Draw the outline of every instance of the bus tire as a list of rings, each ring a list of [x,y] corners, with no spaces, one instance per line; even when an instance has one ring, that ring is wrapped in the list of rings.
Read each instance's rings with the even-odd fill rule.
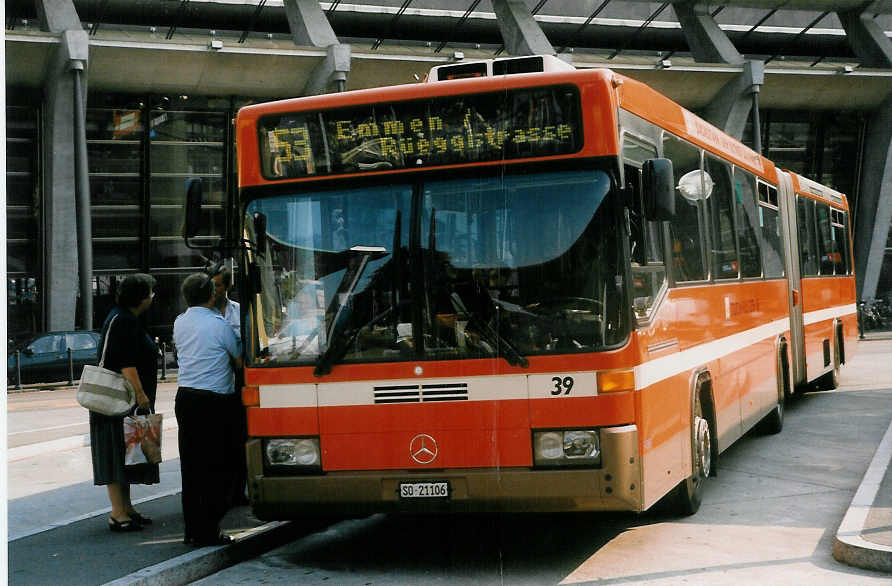
[[[777,364],[778,398],[777,403],[761,422],[761,430],[767,434],[776,434],[782,432],[784,420],[785,401],[790,392],[789,363],[787,359],[787,351],[786,342],[781,342],[779,348]]]
[[[836,329],[836,334],[834,338],[833,368],[830,373],[830,379],[831,389],[837,389],[840,385],[840,371],[843,360],[842,339],[843,341],[841,326]]]
[[[692,474],[676,486],[676,511],[683,516],[689,516],[695,514],[698,510],[702,501],[703,487],[706,480],[713,472],[713,458],[716,447],[714,443],[712,427],[708,418],[709,414],[704,408],[703,394],[708,392],[708,386],[698,384],[691,421]]]

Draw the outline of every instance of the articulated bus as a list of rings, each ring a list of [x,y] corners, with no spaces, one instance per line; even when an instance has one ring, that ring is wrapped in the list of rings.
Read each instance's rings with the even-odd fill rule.
[[[242,287],[249,494],[256,516],[274,520],[321,512],[645,510],[664,498],[680,514],[693,514],[700,504],[704,480],[715,474],[718,455],[755,425],[775,434],[782,428],[785,399],[816,384],[833,385],[858,333],[847,198],[831,189],[790,173],[640,82],[604,69],[577,70],[551,57],[527,57],[440,66],[422,83],[294,99],[245,107],[237,115]]]

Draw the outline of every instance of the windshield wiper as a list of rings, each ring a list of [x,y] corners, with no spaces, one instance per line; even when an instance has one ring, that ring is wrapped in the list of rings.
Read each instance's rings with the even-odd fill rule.
[[[478,330],[486,336],[490,342],[495,342],[498,349],[505,349],[504,353],[498,352],[507,362],[513,366],[520,366],[524,368],[529,366],[528,360],[523,356],[505,339],[495,330],[476,315],[467,309],[458,293],[453,292],[450,296],[452,303],[458,311],[466,315],[470,321],[476,325]]]
[[[320,356],[314,371],[314,376],[320,376],[330,373],[333,362],[342,356],[348,345],[348,340],[341,337],[352,315],[352,305],[351,298],[356,287],[369,262],[387,255],[386,248],[378,246],[354,246],[345,252],[359,255],[359,260],[350,263],[338,287],[335,297],[339,304],[338,308],[328,333],[329,344],[326,349]]]

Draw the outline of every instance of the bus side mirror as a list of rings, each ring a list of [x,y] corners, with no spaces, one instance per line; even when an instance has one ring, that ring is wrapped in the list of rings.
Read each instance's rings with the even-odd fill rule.
[[[200,230],[201,215],[201,211],[203,200],[203,186],[201,178],[194,178],[189,180],[187,188],[186,205],[186,213],[184,231],[184,239],[188,240],[197,236]]]
[[[258,254],[264,254],[266,247],[266,239],[267,231],[266,233],[267,219],[264,213],[256,212],[252,216],[256,246],[256,250]]]
[[[675,216],[675,193],[673,169],[671,160],[664,158],[655,158],[645,161],[642,169],[643,173],[645,212],[647,219],[655,221],[669,221]]]

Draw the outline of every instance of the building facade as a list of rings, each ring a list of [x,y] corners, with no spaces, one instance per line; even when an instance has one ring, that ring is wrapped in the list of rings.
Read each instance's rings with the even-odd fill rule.
[[[580,67],[609,67],[647,83],[759,150],[778,164],[848,194],[853,211],[860,297],[892,298],[892,146],[892,51],[887,30],[892,30],[892,2],[879,2],[865,10],[845,1],[786,4],[783,11],[759,0],[743,0],[704,5],[620,1],[527,2],[511,0],[434,2],[388,1],[320,3],[316,0],[144,1],[8,0],[6,26],[7,272],[8,334],[17,339],[42,330],[97,328],[113,303],[117,281],[129,272],[150,272],[159,282],[148,324],[160,339],[169,340],[174,317],[185,308],[178,289],[185,276],[204,267],[205,259],[181,241],[187,181],[201,177],[206,188],[204,212],[208,239],[231,231],[237,186],[232,121],[241,105],[299,95],[420,81],[431,66],[459,60],[536,53],[554,53]],[[89,250],[84,253],[84,207],[78,207],[85,188],[89,195]]]

